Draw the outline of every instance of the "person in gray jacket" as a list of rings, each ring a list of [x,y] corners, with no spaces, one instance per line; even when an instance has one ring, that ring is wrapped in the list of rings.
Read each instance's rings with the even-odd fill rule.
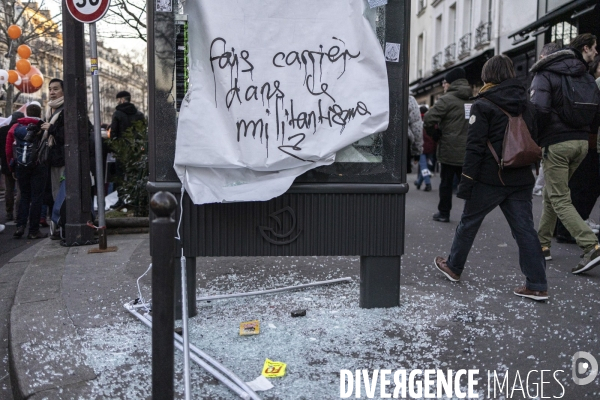
[[[443,83],[445,94],[441,96],[429,111],[424,115],[424,128],[429,135],[435,138],[439,136],[437,151],[437,159],[441,164],[439,193],[440,199],[437,213],[433,215],[433,220],[441,222],[449,222],[450,213],[452,206],[452,188],[455,177],[460,178],[465,155],[466,144],[469,122],[469,114],[470,106],[469,99],[474,94],[466,78],[465,70],[459,67],[448,72],[445,76]],[[441,136],[436,134],[436,125],[441,132]]]
[[[419,158],[423,150],[423,123],[421,117],[419,105],[414,97],[409,95],[408,103],[409,107],[408,120],[408,136],[410,147],[410,155],[414,158]]]

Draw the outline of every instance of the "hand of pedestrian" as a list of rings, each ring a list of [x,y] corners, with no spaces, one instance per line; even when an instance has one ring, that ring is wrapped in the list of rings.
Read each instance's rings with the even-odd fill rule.
[[[46,122],[41,125],[41,129],[46,130],[48,130],[50,128],[51,124],[48,122]]]
[[[466,178],[463,176],[458,186],[457,195],[457,197],[465,200],[469,200],[471,197],[473,189],[476,183],[474,180]]]

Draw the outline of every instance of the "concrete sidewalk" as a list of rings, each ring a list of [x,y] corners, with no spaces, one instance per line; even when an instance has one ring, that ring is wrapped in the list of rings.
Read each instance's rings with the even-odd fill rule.
[[[517,248],[507,224],[498,208],[485,219],[460,283],[448,282],[432,265],[435,255],[447,255],[464,202],[455,198],[450,224],[431,221],[438,199],[436,179],[433,192],[415,191],[410,174],[411,190],[407,196],[405,256],[402,261],[401,308],[368,310],[358,308],[359,257],[198,258],[198,295],[251,291],[350,276],[355,282],[279,294],[198,304],[199,315],[190,322],[190,341],[227,366],[247,382],[259,376],[265,358],[288,363],[286,377],[271,380],[275,388],[258,394],[265,399],[340,399],[340,370],[378,369],[434,369],[479,369],[479,398],[524,398],[519,382],[528,387],[531,398],[544,380],[544,396],[568,399],[600,399],[600,376],[586,386],[577,386],[572,379],[572,355],[585,350],[600,360],[600,267],[578,277],[569,273],[579,260],[579,249],[574,245],[552,244],[553,261],[547,262],[550,300],[542,304],[515,296],[511,291],[525,281],[519,270]],[[65,248],[47,239],[12,262],[28,263],[15,293],[10,320],[10,348],[11,377],[16,398],[37,399],[144,399],[151,395],[150,331],[123,309],[123,304],[139,296],[135,280],[145,272],[150,262],[148,234],[109,236],[109,245],[120,247],[117,253],[87,254],[88,247]],[[193,399],[230,399],[236,396],[193,363],[192,370]],[[239,322],[260,319],[262,334],[251,337],[238,337]],[[498,387],[494,396],[488,381],[488,372],[509,378],[502,397]],[[178,397],[183,399],[182,356],[176,355],[176,381]],[[140,280],[143,295],[150,297],[149,275]],[[307,309],[307,317],[290,318],[291,309]],[[534,197],[534,217],[539,220],[541,200]],[[540,370],[552,371],[541,378]]]

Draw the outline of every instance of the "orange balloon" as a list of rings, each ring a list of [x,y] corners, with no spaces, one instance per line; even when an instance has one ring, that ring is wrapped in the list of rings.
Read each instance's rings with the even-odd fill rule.
[[[9,25],[7,32],[9,37],[14,40],[19,38],[21,36],[22,32],[21,28],[19,26],[15,25],[11,25],[10,27]]]
[[[33,74],[30,79],[30,83],[34,88],[38,88],[42,86],[44,81],[43,77],[42,76],[38,74]]]
[[[21,76],[21,82],[17,85],[15,83],[15,87],[23,93],[27,93],[30,94],[36,92],[41,89],[42,85],[37,87],[33,85],[32,80],[34,75],[39,75],[39,77],[43,79],[43,76],[39,69],[33,66],[31,66],[29,73]]]
[[[31,69],[31,65],[29,61],[26,59],[21,59],[16,62],[16,65],[17,71],[24,75],[28,74]]]
[[[8,73],[9,77],[8,78],[8,82],[12,84],[14,84],[18,79],[18,74],[17,72],[13,70],[9,70]]]
[[[27,59],[31,56],[32,52],[31,48],[27,45],[23,44],[24,45],[20,45],[17,49],[17,52],[22,59]]]

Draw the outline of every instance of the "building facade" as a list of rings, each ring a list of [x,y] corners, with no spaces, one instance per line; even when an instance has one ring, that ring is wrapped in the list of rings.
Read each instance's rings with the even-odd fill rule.
[[[596,0],[412,0],[410,63],[410,90],[420,104],[432,105],[443,92],[441,85],[445,74],[452,68],[463,67],[475,94],[482,84],[480,76],[483,65],[493,55],[504,54],[512,58],[517,76],[527,88],[533,78],[529,71],[545,43],[556,41],[566,45],[579,33],[591,32],[600,38],[600,2]]]
[[[52,17],[49,10],[39,8],[40,4],[33,2],[28,3],[17,1],[13,3],[7,0],[0,0],[0,24],[11,25],[2,19],[7,15],[7,7],[11,6],[15,16],[21,15],[16,24],[22,27],[23,35],[19,40],[12,41],[11,53],[14,58],[0,57],[0,68],[7,70],[14,69],[14,61],[19,57],[15,55],[17,46],[28,36],[26,43],[31,48],[32,52],[30,59],[31,65],[39,69],[44,78],[44,83],[40,89],[33,93],[20,93],[15,87],[12,95],[14,111],[27,102],[39,101],[45,109],[48,101],[48,84],[52,78],[63,79],[63,43],[59,25],[53,20],[61,16]],[[100,96],[101,122],[110,123],[116,104],[116,94],[122,90],[128,90],[132,95],[132,100],[143,114],[147,114],[147,82],[146,63],[137,61],[129,55],[121,54],[118,50],[105,47],[101,41],[98,41],[98,52],[100,72]],[[87,78],[89,119],[93,122],[93,109],[91,77],[89,73],[89,45],[86,45],[86,57],[88,64]],[[0,109],[4,114],[9,87],[7,83],[0,91]],[[11,41],[6,39],[0,41],[0,51],[3,56],[8,53],[8,47]]]
[[[118,50],[106,47],[102,41],[98,41],[97,46],[99,77],[100,111],[101,119],[101,123],[110,124],[117,104],[116,95],[119,92],[124,90],[130,92],[131,96],[131,102],[134,103],[138,110],[147,115],[147,75],[146,64],[135,60],[129,55],[122,54]],[[88,98],[88,107],[90,119],[93,122],[93,103],[92,82],[91,75],[88,74],[87,78]],[[89,58],[87,64],[89,69]]]

